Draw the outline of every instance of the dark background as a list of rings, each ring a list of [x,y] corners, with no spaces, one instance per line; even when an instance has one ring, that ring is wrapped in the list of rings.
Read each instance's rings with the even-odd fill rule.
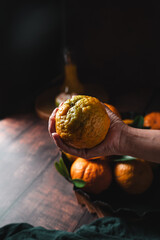
[[[36,95],[40,91],[48,86],[56,84],[55,77],[63,72],[63,50],[65,46],[72,48],[75,53],[79,77],[82,82],[97,83],[105,86],[111,96],[117,95],[120,91],[125,93],[131,89],[150,88],[159,89],[160,85],[160,74],[159,70],[160,60],[159,55],[160,51],[159,44],[160,40],[159,35],[160,21],[159,16],[160,4],[155,1],[147,3],[126,2],[114,1],[90,1],[56,0],[36,1],[4,1],[1,4],[1,32],[2,48],[1,60],[0,117],[23,107],[27,101],[33,103]]]

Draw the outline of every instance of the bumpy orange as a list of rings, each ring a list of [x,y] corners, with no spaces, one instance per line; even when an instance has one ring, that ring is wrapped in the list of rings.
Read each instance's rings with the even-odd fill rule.
[[[108,131],[110,124],[110,120],[104,106],[97,98],[89,96],[83,95],[78,95],[71,98],[65,101],[59,108],[56,114],[56,131],[62,139],[67,144],[76,148],[91,148],[103,141]]]
[[[107,160],[106,161],[104,157],[101,157],[97,158],[88,159],[81,158],[77,158],[73,163],[70,170],[70,174],[72,179],[81,179],[85,181],[86,183],[85,188],[84,186],[83,190],[89,193],[98,194],[107,189],[110,185],[112,181],[112,172]]]
[[[150,127],[152,129],[160,129],[160,112],[152,112],[148,114],[144,117],[144,126],[146,127]]]
[[[106,106],[114,113],[120,118],[121,118],[121,116],[118,110],[115,106],[111,105],[112,104],[105,103]]]
[[[115,179],[118,184],[122,189],[130,194],[140,194],[146,191],[150,186],[152,182],[153,178],[153,172],[151,167],[150,164],[143,160],[137,159],[136,160],[132,160],[123,162],[118,162],[115,166],[114,171]]]

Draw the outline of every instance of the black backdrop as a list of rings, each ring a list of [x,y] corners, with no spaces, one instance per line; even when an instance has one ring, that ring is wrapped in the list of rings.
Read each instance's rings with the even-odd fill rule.
[[[60,0],[49,0],[41,1],[29,0],[17,1],[5,0],[1,5],[1,14],[2,18],[1,22],[2,28],[2,40],[3,44],[2,51],[3,54],[1,66],[1,77],[0,100],[0,105],[1,115],[11,111],[15,111],[19,106],[22,107],[24,101],[31,101],[32,96],[62,71],[62,55],[64,42],[64,1]]]
[[[159,69],[160,61],[159,57],[160,49],[159,44],[160,36],[159,32],[160,26],[159,9],[160,11],[160,3],[153,1],[148,2],[138,1],[91,1],[85,1],[85,5],[83,1],[68,1],[67,8],[67,41],[77,50],[78,60],[78,65],[80,68],[84,78],[86,74],[88,79],[103,82],[107,84],[114,83],[119,86],[129,85],[132,82],[142,85],[149,81],[149,84],[160,84],[159,75],[160,77]]]
[[[16,109],[24,99],[30,99],[38,89],[47,85],[56,76],[63,71],[63,50],[64,46],[68,46],[74,49],[80,78],[82,82],[95,82],[104,84],[112,93],[121,90],[126,91],[130,88],[139,88],[145,86],[158,88],[160,85],[160,74],[159,70],[160,60],[159,55],[160,51],[159,44],[160,40],[159,33],[160,26],[159,13],[160,4],[156,1],[152,1],[143,3],[134,1],[113,1],[109,0],[93,1],[55,0],[35,1],[17,1],[5,0],[1,5],[1,28],[2,50],[1,61],[0,114]]]

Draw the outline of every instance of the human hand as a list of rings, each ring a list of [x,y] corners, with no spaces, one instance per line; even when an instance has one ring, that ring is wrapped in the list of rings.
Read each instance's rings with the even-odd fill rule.
[[[78,149],[70,146],[63,142],[59,135],[56,133],[55,126],[55,121],[56,113],[58,110],[58,108],[55,108],[51,115],[49,119],[48,130],[56,145],[63,151],[72,155],[73,155],[88,159],[94,157],[100,156],[119,155],[121,154],[121,147],[120,143],[121,137],[123,130],[127,125],[124,124],[122,120],[118,117],[105,105],[104,106],[109,117],[111,122],[110,123],[110,127],[108,132],[105,138],[101,143],[94,147],[90,149]]]

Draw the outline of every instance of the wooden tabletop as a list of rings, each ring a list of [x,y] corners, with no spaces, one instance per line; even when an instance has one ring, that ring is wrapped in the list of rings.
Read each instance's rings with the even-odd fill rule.
[[[78,204],[74,193],[72,185],[67,182],[56,170],[54,166],[54,162],[59,159],[58,151],[48,133],[47,126],[47,122],[38,118],[35,114],[24,114],[6,118],[0,121],[0,191],[0,227],[13,222],[26,222],[36,226],[42,226],[48,229],[58,229],[62,230],[73,231],[82,224],[90,222],[95,219],[95,216],[89,214],[87,210]]]
[[[18,114],[6,117],[0,121],[0,204],[0,227],[10,223],[26,222],[35,226],[41,226],[50,229],[55,229],[73,231],[82,225],[87,224],[96,219],[97,216],[90,214],[86,208],[78,204],[72,185],[65,180],[56,170],[54,164],[59,158],[58,150],[48,133],[48,122],[39,118],[35,112],[32,113]],[[133,110],[142,111],[145,109],[147,102],[151,97],[151,92],[144,93],[137,95],[131,94],[130,97],[126,96],[126,100],[124,95],[119,98],[115,99],[114,103],[121,111]],[[134,96],[138,100],[139,104],[134,103],[133,101]]]

